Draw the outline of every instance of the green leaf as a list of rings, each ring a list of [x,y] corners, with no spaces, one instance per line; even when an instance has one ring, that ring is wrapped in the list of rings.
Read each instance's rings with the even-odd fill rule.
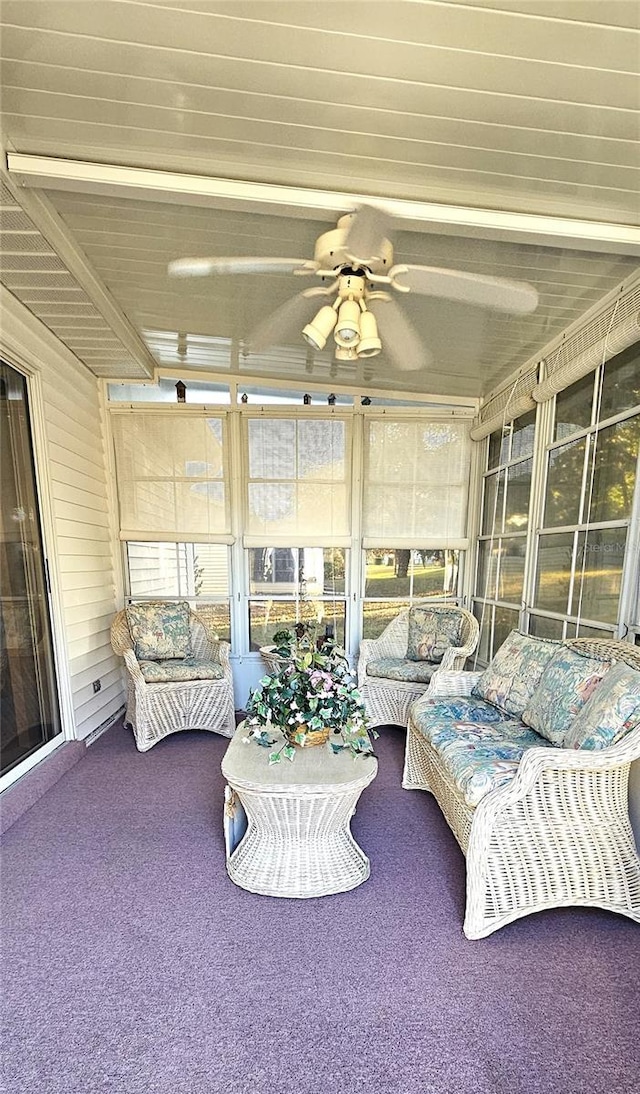
[[[293,762],[296,752],[295,748],[289,744],[283,750],[283,756],[290,761]]]
[[[281,757],[280,752],[272,752],[269,756],[269,766],[277,764],[281,763]]]

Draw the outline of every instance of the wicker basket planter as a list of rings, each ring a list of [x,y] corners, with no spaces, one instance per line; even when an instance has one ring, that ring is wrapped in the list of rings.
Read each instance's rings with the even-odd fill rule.
[[[278,672],[281,667],[286,663],[286,659],[277,654],[274,646],[267,646],[263,647],[260,647],[259,651],[270,673]]]
[[[330,737],[332,730],[332,726],[326,726],[321,729],[313,731],[307,731],[304,744],[305,748],[320,746],[326,744]],[[284,736],[286,736],[288,741],[296,747],[302,747],[297,743],[293,734],[283,730]]]

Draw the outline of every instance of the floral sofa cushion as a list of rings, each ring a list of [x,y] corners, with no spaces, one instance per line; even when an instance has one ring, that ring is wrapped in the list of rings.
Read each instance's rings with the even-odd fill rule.
[[[548,663],[559,646],[557,642],[525,635],[513,629],[473,688],[473,694],[493,704],[511,715],[521,717]]]
[[[407,658],[412,661],[441,662],[447,648],[460,646],[462,619],[457,609],[414,607],[409,609],[408,620],[408,635]]]
[[[223,678],[223,670],[221,664],[215,661],[199,660],[190,657],[182,659],[143,660],[138,663],[144,679],[149,683],[181,682],[203,680],[219,680]]]
[[[420,706],[421,711],[429,710],[427,718],[441,719],[445,718],[466,723],[470,722],[486,724],[509,721],[509,716],[494,706],[471,696],[460,696],[450,697],[437,697],[421,701]]]
[[[478,699],[463,701],[460,697],[448,701],[420,706],[420,711],[413,714],[414,724],[437,752],[444,773],[468,806],[475,808],[488,793],[511,782],[515,776],[523,753],[533,747],[552,747],[551,743],[517,720],[510,718]],[[455,711],[457,707],[464,717],[459,719]]]
[[[133,642],[136,658],[140,661],[157,661],[187,657],[191,655],[190,610],[187,602],[170,603],[157,601],[130,605],[126,608],[126,617]]]
[[[522,715],[522,720],[553,744],[562,747],[572,722],[611,667],[611,662],[589,657],[566,647],[559,647],[544,670],[539,683]]]
[[[629,731],[640,723],[640,672],[622,663],[615,663],[584,705],[579,715],[574,720],[565,739],[565,747],[599,750],[617,742]]]
[[[424,661],[418,661],[401,658],[386,657],[372,660],[367,665],[367,675],[370,676],[394,681],[428,683],[436,668],[435,664]]]

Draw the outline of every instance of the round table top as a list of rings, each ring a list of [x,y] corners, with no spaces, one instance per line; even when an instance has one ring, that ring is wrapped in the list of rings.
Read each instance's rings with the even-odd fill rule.
[[[272,748],[261,747],[252,740],[245,744],[246,730],[242,723],[231,740],[221,765],[222,774],[233,787],[279,791],[291,790],[300,794],[363,787],[369,784],[377,774],[377,759],[371,756],[361,755],[353,756],[348,752],[333,753],[329,741],[325,745],[302,748],[297,747],[294,760],[290,761],[283,757],[279,764],[269,764],[269,755],[283,743],[282,733],[274,728],[273,735],[278,741]]]

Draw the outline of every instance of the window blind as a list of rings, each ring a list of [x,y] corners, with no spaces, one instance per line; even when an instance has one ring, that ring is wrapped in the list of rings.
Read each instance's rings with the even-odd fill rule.
[[[387,419],[381,420],[371,419],[365,423],[365,462],[363,524],[364,546],[406,546],[463,549],[467,547],[466,519],[471,447],[468,421],[411,419]]]
[[[112,418],[119,495],[121,539],[178,541],[216,538],[228,542],[230,529],[227,492],[225,484],[225,434],[223,417],[190,416],[180,419],[174,414],[115,413]]]
[[[245,421],[248,462],[246,544],[271,546],[283,543],[303,545],[343,544],[349,537],[350,422],[333,417],[304,420],[262,417]]]

